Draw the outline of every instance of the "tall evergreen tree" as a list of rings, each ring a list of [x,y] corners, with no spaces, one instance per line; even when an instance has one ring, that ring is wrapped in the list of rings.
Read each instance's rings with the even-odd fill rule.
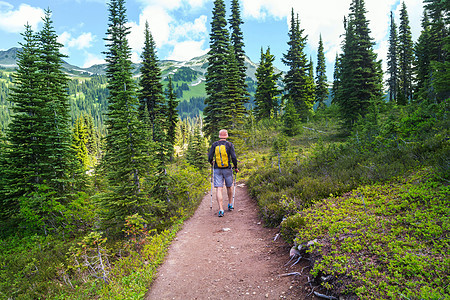
[[[206,151],[203,138],[201,135],[200,130],[197,125],[194,129],[193,135],[190,135],[189,143],[186,158],[189,164],[196,167],[200,169],[204,169],[206,160]]]
[[[328,97],[328,92],[329,94],[328,88],[326,72],[326,64],[323,45],[322,36],[320,35],[319,43],[317,60],[316,75],[316,89],[315,93],[316,97],[316,101],[318,104],[318,109],[325,106],[325,101]]]
[[[83,172],[87,170],[89,166],[89,155],[87,146],[88,142],[88,135],[86,125],[82,116],[77,118],[77,119],[74,125],[73,132],[73,138],[72,145],[75,151],[76,157],[81,165]]]
[[[339,99],[338,92],[339,94],[340,88],[340,77],[341,69],[340,58],[338,54],[336,54],[335,62],[334,66],[333,77],[333,85],[331,93],[332,101],[333,104],[337,104]]]
[[[435,99],[435,94],[433,91],[431,83],[432,81],[432,77],[431,60],[432,52],[429,45],[433,44],[431,40],[430,23],[425,9],[424,14],[422,21],[422,30],[420,35],[415,45],[414,51],[415,57],[414,63],[415,83],[415,87],[414,100],[418,101],[426,99]]]
[[[206,90],[207,96],[204,102],[206,106],[204,110],[205,122],[204,130],[209,137],[216,136],[218,131],[222,128],[226,128],[230,123],[231,117],[226,109],[229,103],[227,95],[227,63],[229,56],[230,43],[229,38],[229,33],[227,29],[227,22],[225,16],[225,6],[223,0],[214,0],[213,14],[211,23],[210,48],[208,59],[208,66],[206,74]]]
[[[172,77],[169,77],[168,89],[166,94],[168,99],[166,112],[167,128],[167,138],[170,145],[170,150],[169,148],[170,155],[171,160],[172,158],[172,154],[174,150],[176,134],[176,129],[178,121],[178,110],[177,112],[178,101],[174,92],[173,88]]]
[[[109,4],[109,21],[106,38],[108,51],[106,52],[108,87],[110,93],[109,100],[107,125],[108,133],[106,140],[106,152],[103,163],[110,189],[102,203],[105,209],[103,220],[105,226],[111,225],[117,230],[123,226],[125,217],[137,213],[144,215],[148,210],[145,194],[142,184],[144,176],[149,173],[150,165],[148,150],[148,138],[144,132],[142,124],[138,119],[138,112],[139,102],[136,96],[136,87],[132,77],[131,52],[127,38],[129,31],[127,24],[126,12],[124,0],[111,0]]]
[[[389,93],[389,101],[392,102],[397,100],[398,82],[398,44],[397,27],[394,20],[392,11],[391,10],[390,21],[390,25],[389,46],[387,58],[388,77]]]
[[[149,28],[148,22],[145,23],[145,37],[144,48],[142,54],[141,80],[140,83],[141,88],[139,94],[141,118],[143,115],[143,111],[147,109],[152,129],[154,130],[154,122],[163,122],[164,119],[162,109],[164,105],[165,101],[163,93],[163,88],[161,82],[161,71],[158,65],[158,60],[156,54],[156,46]],[[154,135],[152,140],[155,140]]]
[[[74,187],[73,180],[77,167],[71,147],[71,133],[69,123],[69,113],[68,96],[66,91],[68,79],[61,69],[63,55],[60,52],[61,44],[57,42],[57,37],[50,18],[51,10],[46,10],[43,20],[44,24],[42,30],[37,34],[33,33],[30,26],[25,27],[23,50],[18,55],[18,71],[15,77],[15,85],[10,101],[14,103],[13,110],[14,114],[8,130],[8,150],[6,154],[10,167],[6,173],[6,184],[3,188],[3,200],[2,215],[18,220],[24,226],[32,230],[40,230],[47,234],[50,229],[55,229],[60,226],[64,218],[60,206],[68,203]],[[56,218],[55,211],[59,211]]]
[[[255,105],[254,112],[257,120],[273,117],[277,119],[280,106],[280,101],[279,96],[282,92],[277,87],[277,80],[281,77],[281,73],[275,73],[273,64],[275,57],[270,52],[270,47],[268,47],[265,54],[261,48],[261,55],[260,62],[255,74],[257,81],[257,85],[255,95]]]
[[[227,103],[225,105],[227,115],[231,115],[227,119],[229,123],[226,124],[226,128],[229,128],[231,132],[236,132],[235,130],[242,127],[244,120],[245,109],[244,104],[246,102],[245,97],[242,91],[242,88],[240,72],[238,66],[238,62],[235,56],[235,52],[233,47],[231,44],[230,46],[226,71],[227,72],[226,83],[226,89],[225,91],[227,99]]]
[[[431,88],[433,93],[431,101],[441,102],[450,97],[450,76],[447,74],[450,67],[449,55],[450,47],[450,41],[449,6],[448,1],[430,0],[424,0],[424,8],[429,18],[430,42],[428,46],[430,49],[430,62]]]
[[[38,64],[38,42],[37,37],[33,32],[30,25],[27,25],[23,34],[24,40],[21,44],[22,48],[17,55],[17,72],[14,76],[15,85],[12,90],[9,100],[14,103],[12,119],[9,125],[7,135],[9,144],[4,154],[9,163],[5,166],[3,180],[0,193],[2,202],[0,206],[0,211],[2,222],[11,221],[18,218],[18,214],[20,210],[19,198],[28,195],[39,190],[37,185],[43,183],[40,158],[45,151],[43,143],[45,133],[39,120],[45,109],[45,101],[41,93],[40,77],[35,75],[39,73]],[[6,228],[5,223],[1,226]]]
[[[294,17],[294,11],[292,8],[290,31],[289,30],[288,52],[283,55],[283,63],[289,67],[289,69],[284,79],[285,87],[285,100],[292,103],[300,117],[305,122],[312,111],[314,99],[314,82],[309,73],[309,63],[304,50],[306,46],[306,42],[307,36],[303,36],[304,29],[300,29],[300,23],[298,17]]]
[[[412,73],[413,51],[413,44],[411,35],[411,31],[406,6],[404,2],[402,2],[402,6],[400,12],[399,39],[398,49],[399,51],[399,62],[398,66],[399,70],[399,87],[397,103],[401,105],[405,105],[412,100]]]
[[[236,61],[237,72],[239,76],[239,86],[238,86],[240,95],[238,100],[242,102],[236,105],[240,106],[244,106],[249,100],[248,87],[245,80],[247,76],[246,74],[245,57],[243,35],[241,28],[241,25],[244,24],[241,17],[239,4],[239,0],[231,0],[231,16],[229,20],[231,37],[230,38],[230,43],[233,48]],[[236,118],[240,118],[243,116],[236,116]]]
[[[336,97],[341,110],[341,114],[345,121],[343,125],[350,129],[358,119],[366,114],[370,106],[380,102],[382,95],[382,77],[381,62],[376,60],[376,55],[373,50],[373,42],[370,36],[370,30],[368,26],[368,22],[365,16],[365,5],[363,0],[353,0],[350,9],[350,14],[346,26],[346,30],[342,53],[340,59],[339,87]]]

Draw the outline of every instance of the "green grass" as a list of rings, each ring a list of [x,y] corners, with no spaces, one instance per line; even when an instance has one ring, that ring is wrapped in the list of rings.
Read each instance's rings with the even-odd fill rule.
[[[317,238],[318,242],[309,252],[315,264],[311,272],[314,276],[333,275],[334,281],[323,285],[339,294],[355,294],[361,299],[400,299],[402,295],[410,299],[448,299],[450,295],[450,276],[448,272],[450,268],[450,187],[425,168],[414,172],[406,177],[396,178],[388,182],[360,187],[340,197],[331,197],[317,203],[301,213],[306,224],[299,229],[296,241],[301,244]]]

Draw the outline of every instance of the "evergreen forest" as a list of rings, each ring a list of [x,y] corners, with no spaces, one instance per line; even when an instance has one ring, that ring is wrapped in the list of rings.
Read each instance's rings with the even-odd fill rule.
[[[262,48],[254,76],[249,76],[239,0],[214,0],[208,55],[197,60],[197,67],[177,66],[158,59],[154,38],[147,22],[140,65],[132,64],[125,0],[108,0],[108,27],[104,35],[106,63],[102,72],[72,72],[67,70],[52,18],[51,7],[46,10],[42,29],[35,31],[28,24],[24,27],[14,68],[0,68],[0,299],[143,299],[176,234],[193,214],[210,187],[210,166],[207,161],[207,151],[221,129],[227,128],[239,159],[240,180],[247,185],[251,197],[257,203],[264,226],[278,228],[282,239],[310,260],[308,271],[313,281],[335,299],[450,299],[450,135],[449,6],[447,1],[423,0],[422,32],[417,40],[412,40],[407,5],[402,2],[399,21],[391,15],[386,71],[375,51],[364,0],[352,0],[342,25],[340,52],[336,56],[332,78],[327,78],[324,50],[325,40],[320,36],[318,45],[310,45],[298,13],[292,8],[286,35],[286,51],[281,59],[288,71],[276,70],[270,47]],[[315,67],[306,51],[308,45],[318,49]]]

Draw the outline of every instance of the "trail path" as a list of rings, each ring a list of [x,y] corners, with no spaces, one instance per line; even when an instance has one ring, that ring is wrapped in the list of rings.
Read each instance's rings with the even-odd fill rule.
[[[250,199],[246,188],[242,183],[236,187],[235,210],[231,212],[226,211],[225,216],[220,219],[217,215],[218,207],[214,193],[213,198],[213,209],[210,210],[210,194],[206,195],[193,217],[185,223],[172,244],[165,262],[158,270],[158,277],[153,283],[146,296],[145,300],[188,299],[315,299],[307,295],[311,293],[306,276],[279,276],[282,274],[302,270],[303,264],[285,267],[289,259],[289,246],[282,241],[273,241],[277,230],[265,228],[258,217],[258,209],[256,203]]]

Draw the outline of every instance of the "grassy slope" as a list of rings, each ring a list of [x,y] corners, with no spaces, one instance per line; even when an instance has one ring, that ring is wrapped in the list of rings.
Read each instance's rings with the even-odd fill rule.
[[[263,140],[267,139],[265,147],[256,147],[245,156],[243,164],[251,169],[243,172],[248,181],[252,195],[257,199],[263,217],[269,225],[278,226],[282,219],[288,216],[281,224],[281,231],[285,239],[292,242],[294,238],[297,245],[305,245],[308,241],[317,240],[315,246],[308,250],[312,263],[312,273],[318,282],[336,296],[342,296],[347,299],[450,299],[449,275],[450,263],[450,192],[447,179],[442,179],[431,167],[417,166],[410,170],[407,164],[401,177],[384,177],[380,172],[391,171],[389,166],[397,164],[386,162],[387,167],[373,165],[370,161],[365,164],[350,156],[337,162],[333,156],[341,143],[336,137],[336,127],[326,128],[321,124],[313,123],[305,126],[314,127],[322,132],[307,130],[290,141],[291,147],[282,157],[282,173],[277,170],[276,161],[270,163],[270,139],[274,139],[277,133],[266,128],[255,134]],[[448,143],[444,142],[441,152],[448,151]],[[313,206],[308,207],[304,200],[313,201]],[[319,278],[332,274],[325,282]]]

